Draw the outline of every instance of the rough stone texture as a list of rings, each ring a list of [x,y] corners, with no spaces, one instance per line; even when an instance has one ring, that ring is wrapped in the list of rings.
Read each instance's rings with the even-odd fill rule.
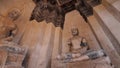
[[[94,9],[94,14],[96,18],[99,22],[105,32],[111,41],[113,45],[114,43],[114,46],[120,55],[120,49],[119,51],[120,45],[119,47],[120,43],[120,34],[119,36],[120,31],[118,29],[120,28],[120,24],[118,20],[113,16],[112,17],[112,13],[111,15],[109,11],[108,13],[108,9],[107,11],[103,5],[98,5],[100,6],[96,6]],[[113,43],[113,41],[114,41],[114,42]]]
[[[46,28],[43,40],[42,45],[40,51],[40,56],[38,60],[40,61],[36,64],[39,64],[35,67],[38,68],[48,68],[52,65],[50,64],[51,60],[52,53],[54,38],[55,31],[55,27],[52,23],[48,23]]]
[[[119,68],[120,60],[119,62],[120,58],[120,57],[118,53],[114,47],[114,45],[112,45],[112,43],[104,32],[104,31],[101,26],[96,19],[95,16],[90,16],[89,18],[88,16],[88,21],[94,32],[97,38],[100,43],[102,48],[104,49],[106,53],[110,58],[112,62],[115,66],[115,67]],[[115,59],[115,57],[116,57],[116,58]]]
[[[71,13],[66,14],[65,25],[63,31],[63,36],[61,37],[63,42],[60,44],[59,39],[60,41],[60,37],[58,39],[57,37],[53,38],[53,37],[58,35],[59,37],[59,30],[58,28],[54,29],[54,25],[53,27],[52,24],[45,24],[46,22],[44,21],[40,23],[35,22],[37,21],[31,21],[30,23],[29,19],[31,15],[32,11],[35,6],[35,4],[31,1],[33,0],[24,0],[26,1],[18,0],[0,0],[0,16],[6,16],[6,13],[10,10],[14,8],[16,8],[20,9],[21,13],[21,15],[19,19],[15,21],[19,30],[15,38],[14,37],[14,42],[16,42],[24,46],[25,47],[29,47],[28,55],[27,56],[24,64],[26,67],[24,68],[45,68],[50,65],[50,59],[51,55],[53,55],[52,60],[53,61],[52,64],[56,65],[60,64],[58,65],[63,66],[59,68],[80,68],[78,67],[85,68],[93,68],[92,65],[91,61],[66,64],[61,64],[57,63],[58,61],[54,64],[54,59],[57,54],[58,54],[58,50],[56,45],[59,44],[57,45],[62,45],[62,51],[63,53],[67,52],[66,41],[71,37],[71,33],[70,32],[71,26],[76,26],[78,27],[80,31],[80,35],[86,38],[91,49],[100,49],[99,43],[105,50],[106,52],[111,57],[113,64],[120,66],[119,65],[119,56],[117,52],[119,52],[119,46],[116,47],[115,45],[117,45],[112,41],[120,42],[119,28],[120,26],[119,21],[118,21],[120,12],[119,14],[120,9],[119,5],[120,1],[118,0],[104,0],[102,6],[95,7],[95,16],[99,22],[101,22],[105,24],[105,28],[107,25],[107,31],[105,31],[103,25],[102,27],[100,23],[101,29],[96,29],[100,26],[94,24],[93,23],[96,23],[95,21],[91,21],[94,22],[91,24],[93,24],[92,28],[96,27],[96,28],[92,30],[94,31],[93,33],[91,29],[88,24],[88,23],[85,22],[79,14],[79,13],[75,11],[69,12]],[[2,65],[4,65],[6,60],[7,54],[8,56],[7,52],[2,52],[3,55],[0,55],[1,58],[3,58],[0,62],[4,61],[3,62]],[[19,67],[19,65],[8,65],[8,67],[16,68],[20,68]],[[53,44],[55,46],[53,49],[54,52],[52,54],[52,48]],[[111,31],[109,36],[109,33],[103,33],[108,31]],[[106,9],[107,7],[108,9],[109,5],[111,10]],[[39,63],[44,63],[43,65],[39,65]],[[57,34],[55,30],[58,30],[58,34]],[[9,60],[14,60],[13,57]],[[112,51],[115,50],[116,49],[118,51]],[[97,39],[95,38],[96,36],[97,38]],[[113,44],[114,46],[114,47],[112,46]],[[50,30],[52,31],[47,31]],[[41,62],[44,61],[46,62]],[[115,17],[116,15],[117,17]],[[116,18],[118,17],[118,19]],[[91,17],[90,19],[92,19]],[[52,32],[53,30],[53,34]],[[95,36],[94,34],[95,32]],[[115,47],[115,49],[113,48]],[[20,60],[19,58],[18,60]],[[114,12],[111,12],[112,11]],[[56,39],[58,40],[55,40]],[[118,45],[118,42],[117,44]],[[20,67],[21,68],[21,65]]]
[[[120,16],[120,6],[119,8],[120,4],[120,1],[118,0],[103,0],[102,3],[106,8],[106,10],[107,8],[109,12],[120,22],[120,18],[119,20]]]
[[[1,50],[0,48],[0,68],[6,67],[5,66],[6,62],[8,54],[9,53],[5,50]]]
[[[44,35],[46,27],[46,25],[45,21],[44,21],[40,23],[39,24],[33,21],[31,24],[32,25],[28,25],[30,26],[26,29],[30,29],[30,31],[26,31],[25,34],[25,35],[22,40],[21,43],[26,45],[30,45],[31,46],[30,50],[31,49],[29,53],[30,53],[28,56],[29,58],[28,61],[28,66],[29,68],[33,68],[36,67],[36,66],[39,61],[38,59],[41,57],[39,57],[40,55],[40,51],[42,44],[42,42]],[[31,27],[34,23],[35,28],[31,28]],[[26,40],[29,39],[32,38],[31,40]],[[32,39],[32,43],[31,41]],[[29,56],[31,56],[30,58]],[[24,41],[25,40],[27,41]],[[36,64],[33,64],[34,63]]]

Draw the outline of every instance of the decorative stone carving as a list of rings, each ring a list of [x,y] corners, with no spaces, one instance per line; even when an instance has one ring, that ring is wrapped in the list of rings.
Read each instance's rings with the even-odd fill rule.
[[[66,17],[64,17],[66,13],[76,9],[78,10],[85,20],[86,21],[87,21],[87,17],[93,14],[93,9],[91,8],[101,3],[101,0],[45,0],[47,1],[41,0],[32,0],[35,2],[36,6],[33,11],[31,15],[30,20],[34,20],[34,19],[38,21],[39,22],[44,21],[42,20],[46,20],[48,22],[54,22],[52,23],[56,26],[59,26],[56,24],[60,23],[59,24],[62,28],[64,24],[64,18]],[[59,20],[59,22],[57,21],[55,20]]]
[[[101,3],[103,1],[101,0],[86,0],[87,3],[93,7]]]
[[[62,18],[64,18],[62,14],[60,14],[60,12],[58,8],[50,3],[51,2],[47,2],[47,3],[43,1],[39,1],[34,9],[30,19],[31,20],[35,19],[36,20],[39,22],[44,21],[42,20],[46,20],[47,23],[51,22],[56,26],[61,26],[64,21],[64,19]],[[57,24],[58,22],[59,24],[60,25]],[[53,2],[52,1],[52,3],[53,3]],[[58,20],[58,21],[57,22],[57,20]],[[60,20],[61,20],[61,21],[60,22]]]
[[[43,21],[45,19],[46,20],[49,15],[53,10],[54,12],[53,8],[54,10],[54,5],[53,7],[50,3],[46,3],[42,1],[41,2],[40,0],[34,9],[32,15],[30,19],[31,20],[35,19],[36,20],[39,22]]]
[[[56,27],[62,27],[62,29],[64,24],[65,18],[65,16],[60,14],[56,17],[56,22],[54,23]]]
[[[42,11],[40,7],[40,4],[42,7],[42,5],[41,1],[39,5],[36,5],[36,6],[33,11],[30,18],[30,21],[35,19],[36,21],[40,22],[44,20],[44,17],[42,15]]]

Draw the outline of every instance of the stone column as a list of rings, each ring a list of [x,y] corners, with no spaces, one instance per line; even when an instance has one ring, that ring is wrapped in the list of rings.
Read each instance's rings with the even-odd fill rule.
[[[51,68],[63,68],[62,65],[63,67],[62,63],[59,62],[56,58],[60,53],[61,55],[62,45],[62,29],[60,27],[56,27],[55,34],[54,45],[52,55],[52,59]]]
[[[27,38],[30,39],[26,43],[28,44],[25,44],[28,45],[29,48],[30,55],[27,56],[31,56],[29,57],[30,59],[28,60],[28,68],[36,68],[37,64],[40,55],[39,55],[40,54],[40,50],[42,45],[43,39],[44,38],[45,30],[47,25],[45,21],[38,23],[37,22],[32,22],[36,24],[36,26],[34,25],[31,26],[31,28],[33,28],[33,31],[31,33],[28,34],[28,32],[26,32],[27,34],[26,35],[28,36]],[[32,36],[28,36],[29,34],[34,34]],[[31,47],[29,47],[30,45]],[[33,26],[33,27],[32,27]],[[26,37],[25,37],[26,38]],[[27,59],[27,58],[26,58]]]
[[[39,58],[37,64],[35,68],[50,68],[51,63],[50,65],[50,63],[52,54],[52,51],[54,43],[54,39],[55,27],[52,23],[48,23],[46,28],[45,31],[44,37],[42,43],[41,48],[39,50],[40,54],[39,52]]]

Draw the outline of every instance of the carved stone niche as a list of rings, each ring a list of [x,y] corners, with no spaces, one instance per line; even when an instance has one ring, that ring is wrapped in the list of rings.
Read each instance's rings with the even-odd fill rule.
[[[22,64],[27,52],[27,49],[19,46],[14,46],[9,45],[5,46],[0,46],[0,54],[1,56],[0,57],[3,56],[5,57],[0,58],[0,66],[3,68],[23,68]]]

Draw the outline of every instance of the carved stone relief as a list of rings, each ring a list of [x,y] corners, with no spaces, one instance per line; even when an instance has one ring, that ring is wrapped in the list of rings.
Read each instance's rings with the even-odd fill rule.
[[[87,21],[87,17],[93,14],[93,9],[91,8],[101,3],[101,0],[45,0],[47,1],[43,0],[33,0],[36,5],[36,6],[33,11],[31,15],[30,20],[34,20],[34,19],[38,21],[39,22],[44,21],[42,20],[46,20],[48,22],[53,22],[54,25],[57,26],[56,24],[60,23],[61,27],[64,25],[64,21],[65,15],[66,13],[71,11],[77,9],[86,21]],[[57,18],[56,20],[57,16],[59,20],[62,20],[58,22],[57,20],[56,22]],[[60,17],[62,19],[59,19],[59,15]]]
[[[19,18],[21,14],[19,10],[20,9],[15,9],[11,10],[10,12],[8,12],[7,16],[3,17],[1,17],[0,24],[0,58],[1,56],[0,61],[0,68],[23,68],[22,63],[26,55],[27,51],[27,49],[22,47],[16,43],[14,42],[12,42],[13,37],[15,36],[17,31],[17,27],[15,23],[13,22],[15,21]]]
[[[69,52],[64,54],[63,53],[57,56],[58,61],[61,61],[63,63],[70,63],[79,62],[87,60],[91,60],[96,62],[94,64],[96,65],[93,65],[93,68],[114,68],[114,67],[111,62],[109,58],[104,52],[102,49],[98,50],[94,50],[90,49],[88,44],[87,43],[86,39],[83,37],[79,36],[79,32],[77,28],[72,28],[71,32],[72,32],[73,37],[69,39],[67,43],[69,47]]]
[[[45,3],[44,1],[39,1],[36,5],[36,6],[33,11],[30,19],[31,20],[35,19],[36,21],[40,22],[44,20],[46,20],[47,23],[51,22],[56,26],[57,26],[59,25],[55,23],[59,23],[57,22],[62,23],[65,22],[63,20],[65,19],[61,19],[65,17],[61,14],[60,13],[59,9],[55,6],[53,5],[49,2]],[[61,22],[59,21],[57,21],[57,19],[61,20]]]
[[[14,37],[17,31],[17,27],[15,23],[13,22],[18,19],[20,15],[20,11],[17,9],[15,9],[9,12],[8,13],[6,17],[2,17],[2,20],[0,22],[0,43],[4,43],[8,41],[12,41],[13,35]]]

